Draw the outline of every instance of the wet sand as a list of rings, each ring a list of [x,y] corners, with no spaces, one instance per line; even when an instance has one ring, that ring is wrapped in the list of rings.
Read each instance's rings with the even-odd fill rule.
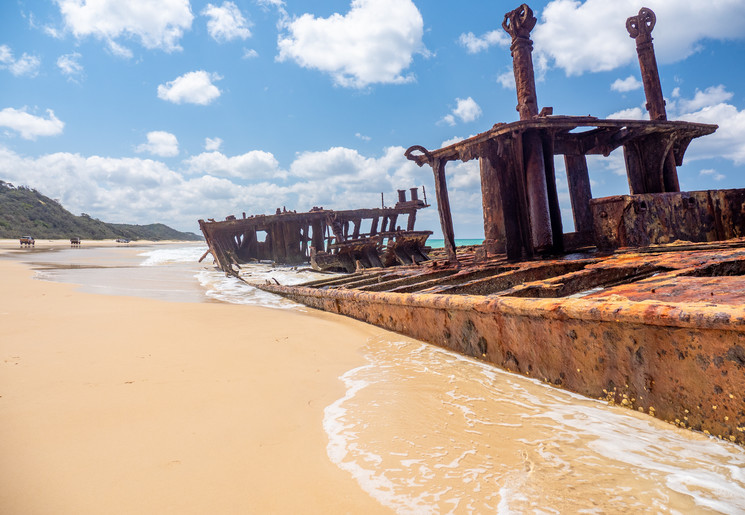
[[[208,264],[193,264],[196,247],[139,245],[122,248],[85,242],[82,249],[70,249],[69,242],[50,242],[19,254],[17,240],[0,243],[0,513],[378,513],[393,510],[399,513],[732,513],[745,511],[745,455],[740,447],[675,427],[646,415],[582,397],[386,331],[307,308],[276,309],[240,304],[254,295],[241,286],[228,295],[209,296],[206,287],[223,293],[232,287]],[[250,272],[258,281],[281,272],[283,282],[297,272],[258,267]],[[31,279],[32,270],[21,262],[33,262],[36,273],[57,283]],[[260,298],[262,305],[286,306]],[[139,266],[152,259],[160,266]]]
[[[380,330],[352,321],[265,308],[211,303],[177,303],[121,296],[95,295],[77,291],[74,285],[34,280],[27,265],[0,258],[0,484],[0,513],[375,513],[388,511],[362,490],[353,478],[330,461],[326,452],[327,438],[322,425],[324,408],[345,394],[339,375],[365,362],[359,349]],[[0,244],[0,249],[18,249],[17,241]]]

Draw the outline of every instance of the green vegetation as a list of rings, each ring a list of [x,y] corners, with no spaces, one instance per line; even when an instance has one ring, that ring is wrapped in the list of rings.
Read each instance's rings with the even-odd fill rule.
[[[16,187],[9,183],[0,180],[0,239],[13,239],[25,235],[30,235],[37,239],[67,239],[73,237],[92,240],[124,238],[132,240],[177,240],[196,241],[204,239],[194,233],[177,231],[163,224],[136,225],[105,223],[84,213],[78,216],[72,214],[56,201],[45,196],[33,189],[22,186]]]

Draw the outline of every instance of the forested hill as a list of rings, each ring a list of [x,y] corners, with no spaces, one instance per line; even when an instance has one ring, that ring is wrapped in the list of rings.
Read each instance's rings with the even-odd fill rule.
[[[126,238],[132,240],[169,240],[196,241],[204,239],[194,233],[177,231],[163,224],[136,225],[107,223],[93,218],[86,214],[75,216],[56,201],[45,196],[35,190],[22,186],[16,187],[9,183],[0,180],[0,239],[14,239],[26,234],[38,239],[65,239],[73,237],[84,239],[109,239]]]

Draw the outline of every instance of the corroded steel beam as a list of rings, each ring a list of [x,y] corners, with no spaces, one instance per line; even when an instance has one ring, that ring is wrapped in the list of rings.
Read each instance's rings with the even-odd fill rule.
[[[524,4],[518,8],[505,14],[502,24],[503,29],[512,37],[512,43],[510,48],[513,59],[513,69],[515,78],[518,102],[517,109],[521,120],[528,120],[539,114],[538,108],[532,57],[533,44],[529,36],[537,21],[528,5]]]
[[[592,214],[590,208],[590,201],[592,197],[587,161],[585,155],[576,155],[566,154],[564,157],[568,186],[572,208],[573,218],[576,232],[581,233],[591,234],[593,230]]]
[[[662,121],[667,120],[665,101],[663,96],[651,33],[656,23],[656,16],[651,9],[642,7],[637,15],[627,18],[626,27],[630,37],[635,38],[638,57],[646,99],[646,107],[652,121]],[[632,191],[632,193],[643,193],[676,192],[680,191],[679,183],[674,158],[668,151],[665,156],[661,171],[661,188],[655,185],[642,191]]]
[[[552,231],[546,167],[540,134],[534,131],[526,131],[523,136],[525,185],[528,201],[529,223],[533,248],[539,251],[552,249],[554,243]],[[537,21],[530,8],[524,3],[522,6],[505,14],[502,27],[512,38],[511,50],[518,102],[517,109],[521,120],[529,120],[539,115],[532,59],[533,44],[529,37],[530,33]]]
[[[651,33],[656,23],[656,16],[651,9],[642,7],[637,15],[627,18],[626,27],[631,38],[635,39],[644,90],[647,102],[646,107],[650,115],[650,120],[659,121],[667,120],[664,98],[662,92]]]

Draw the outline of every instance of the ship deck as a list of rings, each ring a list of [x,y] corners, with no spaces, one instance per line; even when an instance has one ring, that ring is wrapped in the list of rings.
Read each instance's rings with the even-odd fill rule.
[[[662,418],[680,427],[702,431],[745,445],[745,237],[724,242],[694,243],[686,242],[607,252],[589,250],[552,258],[512,262],[501,256],[485,257],[479,246],[458,250],[458,265],[432,251],[431,261],[419,266],[364,270],[358,273],[292,286],[260,285],[264,289],[312,307],[348,316],[458,352],[590,397],[602,399]]]

